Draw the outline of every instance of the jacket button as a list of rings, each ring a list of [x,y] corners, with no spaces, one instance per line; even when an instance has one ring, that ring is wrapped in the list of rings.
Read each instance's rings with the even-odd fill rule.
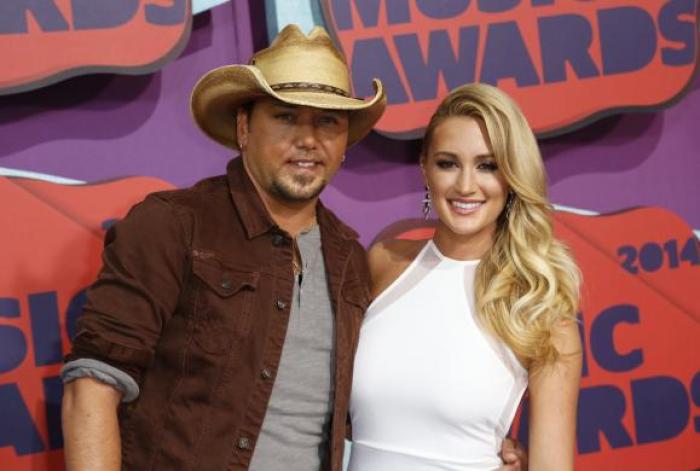
[[[227,289],[227,290],[231,288],[231,282],[228,278],[224,278],[220,281],[220,285],[223,289]]]
[[[282,310],[286,308],[286,303],[280,299],[279,298],[276,302],[276,307],[280,310]]]
[[[267,381],[271,379],[272,377],[272,371],[268,368],[264,368],[263,370],[262,368],[261,375],[262,379],[266,380]]]
[[[237,447],[240,449],[250,449],[250,441],[248,438],[244,437],[240,437],[237,442]]]
[[[285,239],[283,235],[278,233],[275,233],[272,237],[272,242],[274,246],[279,246],[283,244]]]

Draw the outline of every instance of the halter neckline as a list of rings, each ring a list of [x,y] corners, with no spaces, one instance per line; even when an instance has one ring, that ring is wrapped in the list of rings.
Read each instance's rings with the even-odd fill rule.
[[[434,239],[430,239],[428,243],[431,247],[434,252],[441,260],[446,262],[464,265],[477,265],[482,260],[478,259],[466,260],[455,259],[443,254],[437,246]]]

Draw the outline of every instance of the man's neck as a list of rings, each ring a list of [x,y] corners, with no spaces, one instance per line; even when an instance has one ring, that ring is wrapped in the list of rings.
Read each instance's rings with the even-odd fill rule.
[[[300,202],[284,201],[275,198],[263,191],[253,177],[249,173],[244,160],[244,168],[257,193],[274,222],[282,229],[293,237],[297,237],[302,232],[311,227],[316,221],[316,207],[318,200],[318,196],[309,200]]]
[[[278,201],[259,191],[258,191],[270,215],[277,225],[293,237],[306,230],[312,226],[316,220],[316,205],[318,198],[313,199],[302,203],[291,203]]]

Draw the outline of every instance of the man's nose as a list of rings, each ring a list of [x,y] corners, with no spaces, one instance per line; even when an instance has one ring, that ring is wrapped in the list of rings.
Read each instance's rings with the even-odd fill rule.
[[[316,132],[315,126],[309,122],[299,123],[296,130],[296,139],[295,143],[297,147],[307,149],[314,149],[317,143]]]

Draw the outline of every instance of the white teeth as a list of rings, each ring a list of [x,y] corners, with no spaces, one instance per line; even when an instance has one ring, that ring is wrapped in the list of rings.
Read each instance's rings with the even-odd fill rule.
[[[482,203],[480,202],[469,202],[451,201],[451,204],[456,207],[460,209],[462,209],[469,210],[478,208]]]
[[[297,161],[299,162],[295,162],[296,165],[303,168],[310,168],[314,166],[315,166],[315,162]]]

